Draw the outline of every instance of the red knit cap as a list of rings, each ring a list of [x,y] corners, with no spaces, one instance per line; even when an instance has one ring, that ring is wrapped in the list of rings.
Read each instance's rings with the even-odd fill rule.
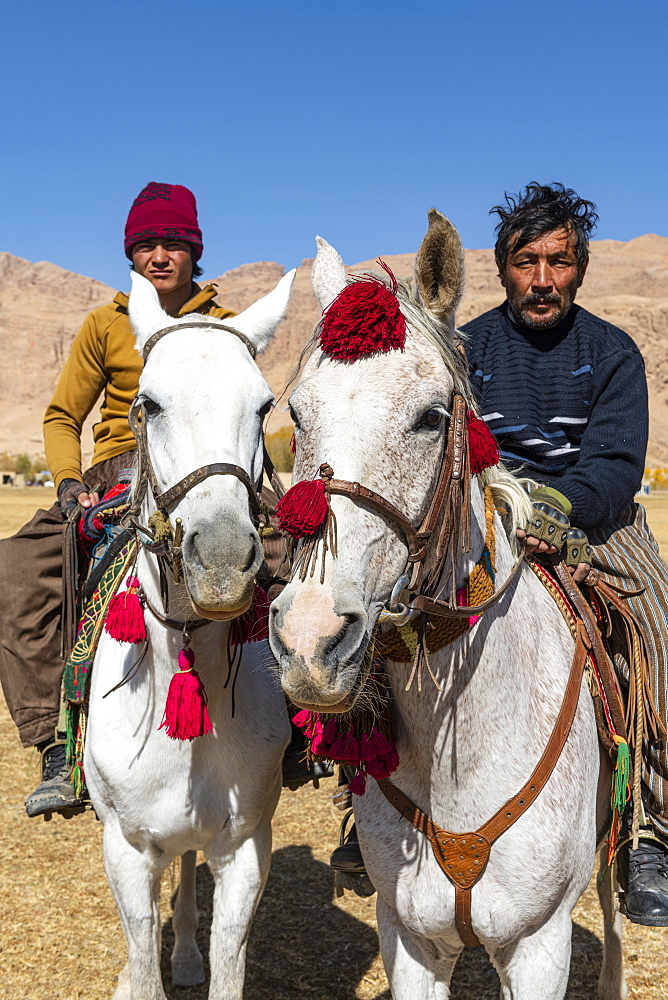
[[[125,229],[125,253],[128,258],[132,258],[132,247],[140,241],[154,239],[182,240],[192,245],[195,261],[199,260],[203,251],[202,234],[198,225],[196,201],[192,192],[184,186],[151,182],[139,193],[130,210]]]

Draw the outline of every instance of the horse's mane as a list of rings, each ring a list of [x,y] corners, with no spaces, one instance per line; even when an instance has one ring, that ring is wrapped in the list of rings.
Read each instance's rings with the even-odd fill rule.
[[[403,314],[410,328],[425,337],[438,351],[453,381],[453,388],[463,396],[470,408],[477,413],[477,406],[469,377],[465,358],[453,341],[454,328],[443,323],[427,312],[416,288],[411,278],[393,278],[397,285],[396,294]],[[531,504],[522,480],[514,475],[501,464],[487,469],[477,477],[481,487],[490,486],[496,507],[499,511],[512,548],[517,550],[516,527],[524,528],[531,514]],[[311,337],[303,349],[296,367],[289,380],[285,392],[297,379],[303,366],[319,346],[322,319],[316,326]],[[360,277],[371,277],[393,291],[393,279],[389,274],[372,271],[358,272]],[[457,330],[457,338],[465,343],[466,335]],[[357,279],[353,276],[348,278],[347,284],[351,284]]]

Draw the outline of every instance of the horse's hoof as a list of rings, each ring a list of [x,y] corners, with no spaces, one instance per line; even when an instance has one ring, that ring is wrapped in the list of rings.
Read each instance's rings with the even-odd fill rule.
[[[189,962],[172,963],[172,982],[175,987],[187,987],[201,985],[206,981],[202,959],[199,957]]]
[[[111,1000],[132,1000],[131,995],[131,987],[129,969],[127,962],[118,977],[117,986]]]

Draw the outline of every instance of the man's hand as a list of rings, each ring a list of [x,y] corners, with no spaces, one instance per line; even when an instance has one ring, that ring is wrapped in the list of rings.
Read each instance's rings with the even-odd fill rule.
[[[525,549],[528,555],[535,553],[549,555],[556,555],[558,551],[556,547],[539,538],[529,534],[522,529],[517,529],[516,534],[519,539],[526,541]]]
[[[564,548],[564,559],[575,582],[580,583],[584,582],[591,568],[592,553],[591,546],[585,533],[580,529],[571,527],[568,532],[567,542]]]
[[[89,493],[87,488],[84,483],[71,479],[65,479],[60,484],[58,490],[58,500],[64,517],[68,517],[78,504],[85,508],[89,508],[99,503],[100,498],[97,492]]]

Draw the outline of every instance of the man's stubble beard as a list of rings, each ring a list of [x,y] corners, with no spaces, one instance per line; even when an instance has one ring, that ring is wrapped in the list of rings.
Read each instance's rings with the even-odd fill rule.
[[[545,295],[530,293],[518,301],[510,301],[511,310],[517,321],[533,330],[548,330],[556,326],[565,318],[573,303],[557,293],[553,292]],[[559,307],[556,313],[537,318],[526,311],[524,307],[538,303],[546,304],[553,303]]]

